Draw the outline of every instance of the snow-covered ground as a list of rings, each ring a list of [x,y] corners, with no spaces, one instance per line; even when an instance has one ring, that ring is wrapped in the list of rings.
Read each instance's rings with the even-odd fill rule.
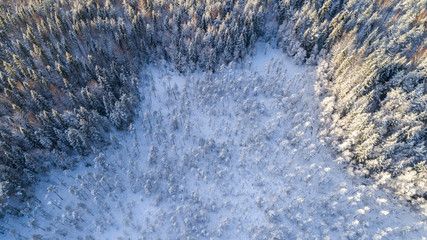
[[[145,99],[141,105],[140,116],[131,128],[132,134],[114,133],[115,143],[96,158],[87,160],[87,164],[72,171],[53,173],[49,179],[39,184],[35,200],[29,204],[33,210],[29,210],[26,217],[17,218],[7,217],[1,224],[7,239],[199,239],[423,239],[427,234],[426,219],[406,205],[394,199],[393,195],[380,189],[368,179],[360,179],[334,160],[338,158],[318,137],[320,112],[319,102],[314,93],[315,78],[307,67],[294,65],[283,53],[261,43],[254,56],[239,64],[220,68],[213,74],[198,72],[188,75],[181,75],[159,63],[141,74],[141,91]]]

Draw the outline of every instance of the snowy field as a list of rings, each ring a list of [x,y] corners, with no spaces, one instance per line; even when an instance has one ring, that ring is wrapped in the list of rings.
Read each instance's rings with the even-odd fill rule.
[[[220,68],[213,74],[198,73],[182,75],[160,64],[141,74],[141,91],[145,99],[141,105],[140,116],[131,127],[132,134],[116,133],[112,135],[115,143],[108,149],[87,160],[87,164],[72,171],[56,172],[38,186],[37,198],[27,204],[34,209],[27,212],[27,217],[17,218],[8,217],[2,223],[3,239],[423,239],[427,234],[426,219],[367,179],[354,176],[344,166],[337,163],[337,158],[318,137],[321,111],[314,89],[315,78],[308,68],[294,65],[284,54],[265,45],[259,45],[254,56],[239,64]]]

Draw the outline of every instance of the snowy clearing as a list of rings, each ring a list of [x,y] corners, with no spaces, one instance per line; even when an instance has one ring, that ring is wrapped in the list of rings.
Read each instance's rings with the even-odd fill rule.
[[[132,136],[116,133],[116,144],[94,159],[88,159],[88,166],[64,173],[59,171],[37,186],[37,198],[29,205],[34,207],[24,218],[7,217],[2,225],[7,239],[144,239],[401,239],[425,239],[427,232],[426,221],[409,207],[394,199],[392,194],[383,191],[366,180],[353,175],[335,161],[337,157],[318,139],[320,108],[314,91],[315,78],[307,67],[297,66],[281,52],[264,45],[259,45],[254,56],[240,64],[219,69],[213,74],[197,72],[186,77],[162,66],[152,67],[140,77],[145,81],[141,90],[145,99],[141,105],[140,118],[136,120],[132,129]]]

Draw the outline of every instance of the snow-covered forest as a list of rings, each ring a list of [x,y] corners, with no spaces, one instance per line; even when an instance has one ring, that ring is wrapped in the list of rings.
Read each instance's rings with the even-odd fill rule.
[[[113,0],[40,0],[22,1],[0,0],[0,237],[8,239],[364,239],[421,239],[427,235],[427,131],[427,0],[229,0],[225,1]]]

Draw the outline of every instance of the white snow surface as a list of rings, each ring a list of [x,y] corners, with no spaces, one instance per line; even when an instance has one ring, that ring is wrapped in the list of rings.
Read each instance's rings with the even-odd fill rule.
[[[318,136],[321,111],[314,89],[316,77],[307,66],[297,66],[279,50],[260,43],[253,55],[241,63],[219,68],[212,74],[200,72],[182,75],[161,63],[151,66],[141,74],[141,92],[144,97],[140,110],[140,117],[135,120],[131,133],[114,133],[116,140],[108,149],[102,150],[97,158],[88,158],[89,167],[82,166],[72,171],[53,173],[37,186],[36,199],[28,203],[30,207],[23,218],[7,217],[2,221],[3,239],[304,239],[424,239],[427,234],[425,219],[418,213],[370,180],[352,175],[345,166],[336,162],[337,157]],[[156,154],[149,155],[153,147],[157,149]]]

